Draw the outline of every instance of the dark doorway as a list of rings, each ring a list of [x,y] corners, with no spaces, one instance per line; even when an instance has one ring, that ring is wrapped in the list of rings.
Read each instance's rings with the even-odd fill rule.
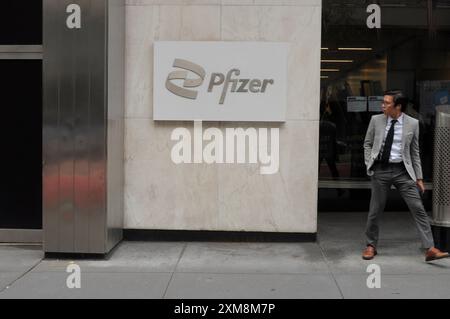
[[[2,173],[0,183],[0,229],[42,229],[42,100],[42,58],[35,52],[42,52],[42,0],[13,1],[9,0],[0,2],[0,83],[2,118],[0,129],[1,151],[0,162]]]
[[[4,0],[0,2],[0,45],[42,45],[42,0],[28,0],[24,1],[12,0]]]
[[[3,172],[0,181],[0,229],[42,229],[42,113],[42,60],[0,60],[0,82],[1,94],[2,120],[0,127],[0,133],[2,149],[0,159],[0,166]]]
[[[322,11],[321,87],[319,165],[319,212],[338,211],[368,211],[370,198],[370,178],[367,174],[364,159],[364,139],[372,115],[381,113],[381,103],[384,91],[390,89],[400,89],[410,98],[405,114],[418,119],[420,127],[420,151],[423,174],[427,189],[423,198],[426,209],[431,211],[433,154],[435,117],[435,108],[440,105],[448,104],[450,99],[450,26],[450,8],[448,0],[423,0],[411,1],[403,0],[391,1],[387,0],[371,1],[348,0],[344,1],[322,0]],[[397,190],[392,190],[389,195],[385,211],[408,211],[407,207]],[[380,28],[370,28],[367,24],[368,4],[378,3],[380,12]]]

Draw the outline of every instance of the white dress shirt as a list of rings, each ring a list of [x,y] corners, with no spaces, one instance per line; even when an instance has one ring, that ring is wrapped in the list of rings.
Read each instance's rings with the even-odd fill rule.
[[[402,154],[402,145],[403,123],[403,112],[397,119],[394,129],[394,134],[392,146],[389,161],[391,163],[399,163],[403,161]],[[392,124],[391,121],[394,119],[388,116],[387,124],[385,130],[384,140],[383,142],[382,149],[384,149],[384,144],[388,133]]]

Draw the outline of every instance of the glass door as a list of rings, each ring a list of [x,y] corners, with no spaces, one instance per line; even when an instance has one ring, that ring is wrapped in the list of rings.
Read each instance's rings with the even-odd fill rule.
[[[388,0],[372,1],[348,0],[344,1],[322,0],[322,19],[321,84],[320,128],[319,185],[319,210],[367,211],[370,195],[370,181],[366,173],[363,149],[363,142],[371,116],[381,112],[381,101],[384,91],[390,89],[399,89],[405,92],[409,98],[409,103],[406,113],[420,121],[420,142],[423,171],[427,189],[432,187],[432,171],[434,119],[434,108],[441,103],[448,103],[450,93],[450,2],[435,0]],[[392,192],[393,198],[389,199],[387,210],[407,210],[406,206],[396,192]],[[425,205],[430,209],[431,201],[431,192],[425,192]]]
[[[1,116],[0,133],[1,147],[0,166],[3,172],[0,181],[0,242],[29,242],[42,241],[42,104],[42,0],[1,1],[0,6],[0,92]]]

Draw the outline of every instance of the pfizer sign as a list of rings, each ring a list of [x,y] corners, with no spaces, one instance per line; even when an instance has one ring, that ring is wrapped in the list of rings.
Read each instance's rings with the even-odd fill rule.
[[[289,44],[285,43],[259,42],[167,42],[155,42],[154,55],[154,83],[153,116],[154,120],[192,120],[215,121],[245,121],[284,122],[286,117],[287,83],[287,61]]]

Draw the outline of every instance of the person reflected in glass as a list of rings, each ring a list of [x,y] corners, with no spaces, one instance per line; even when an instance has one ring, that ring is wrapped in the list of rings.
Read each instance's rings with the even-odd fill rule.
[[[329,102],[327,103],[320,122],[320,135],[319,156],[319,174],[322,161],[325,160],[328,166],[332,176],[332,180],[339,180],[339,172],[336,165],[338,153],[337,136],[337,131],[336,124],[331,121],[330,117],[332,113]],[[338,196],[342,196],[343,190],[338,188],[337,190]]]

